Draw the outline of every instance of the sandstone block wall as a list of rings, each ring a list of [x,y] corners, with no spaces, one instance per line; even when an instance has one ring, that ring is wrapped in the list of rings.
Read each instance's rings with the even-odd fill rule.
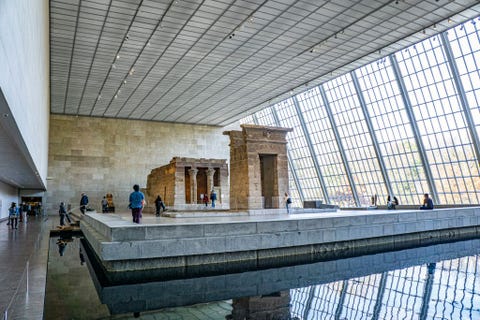
[[[229,131],[230,141],[230,169],[231,167],[230,176],[231,189],[230,196],[230,205],[231,209],[235,210],[244,208],[248,208],[248,204],[246,200],[248,197],[248,187],[249,183],[248,168],[248,161],[246,151],[246,145],[244,144],[243,133],[240,131]],[[240,186],[240,188],[236,188],[235,186]],[[233,193],[233,189],[235,189]]]
[[[231,198],[230,207],[233,209],[247,209],[280,208],[284,207],[283,200],[284,193],[288,191],[288,164],[287,151],[286,147],[287,143],[286,136],[293,129],[287,128],[248,125],[241,125],[242,131],[227,131],[223,133],[230,136],[231,180],[230,188]]]
[[[189,169],[201,169],[197,173],[196,179],[197,183],[195,199],[202,209],[203,207],[200,198],[197,198],[200,193],[210,193],[213,187],[217,193],[217,206],[228,210],[229,198],[228,166],[225,159],[211,159],[199,158],[174,157],[169,164],[152,170],[147,179],[147,195],[149,203],[153,203],[157,195],[161,196],[167,206],[173,206],[174,209],[190,209],[194,208],[190,192],[190,182]],[[216,181],[212,176],[213,186],[204,186],[202,190],[198,184],[201,178],[204,183],[208,184],[206,174],[208,167],[215,170]]]
[[[171,162],[169,164],[152,170],[147,179],[147,195],[149,203],[154,203],[157,195],[160,195],[166,206],[170,206],[175,202],[174,197],[179,194],[175,188],[175,182],[176,168],[175,163]]]
[[[228,137],[222,135],[222,128],[216,127],[128,120],[57,115],[51,115],[50,126],[49,161],[45,211],[49,214],[57,213],[58,204],[63,201],[75,207],[79,205],[81,192],[86,192],[89,197],[91,206],[100,211],[102,197],[107,193],[112,193],[117,212],[127,211],[128,197],[135,182],[142,188],[146,187],[147,177],[151,170],[167,163],[175,156],[185,157],[229,159]],[[152,202],[147,206],[155,206]]]

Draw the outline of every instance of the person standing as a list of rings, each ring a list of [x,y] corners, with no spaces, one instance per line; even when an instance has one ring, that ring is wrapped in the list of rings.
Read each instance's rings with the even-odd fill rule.
[[[205,193],[203,199],[203,201],[205,205],[205,207],[208,207],[209,199],[208,194]]]
[[[11,206],[9,209],[9,215],[10,225],[12,229],[18,229],[18,221],[19,211],[17,207],[15,202],[12,202]]]
[[[158,195],[155,201],[156,212],[156,216],[159,216],[160,214],[160,207],[161,209],[162,207],[163,211],[167,211],[166,210],[165,206],[160,196]]]
[[[142,210],[145,202],[145,198],[143,193],[138,189],[140,189],[138,184],[133,185],[134,192],[130,193],[129,200],[129,208],[131,209],[132,213],[133,222],[136,223],[140,223],[140,220],[142,216]]]
[[[64,202],[61,202],[59,207],[60,225],[61,227],[65,226],[65,218],[67,214]]]
[[[19,222],[23,222],[23,207],[20,203],[18,207],[19,217]]]
[[[108,202],[105,196],[104,196],[101,202],[102,209],[102,213],[107,213],[108,211]]]
[[[423,205],[420,207],[418,208],[421,210],[430,210],[434,209],[434,207],[433,200],[430,198],[428,193],[425,193],[424,196]]]
[[[210,195],[211,204],[212,208],[215,208],[215,201],[217,200],[217,196],[213,188]]]
[[[88,196],[84,193],[83,192],[81,197],[80,204],[80,209],[83,215],[84,213],[85,215],[86,208],[88,204],[89,200],[88,201]]]
[[[287,213],[291,213],[289,211],[291,202],[292,202],[290,197],[287,192],[285,192],[284,199],[285,204],[287,211]]]

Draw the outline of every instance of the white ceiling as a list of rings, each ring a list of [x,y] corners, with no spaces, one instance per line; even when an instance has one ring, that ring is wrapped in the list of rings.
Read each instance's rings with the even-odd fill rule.
[[[302,90],[372,61],[480,14],[479,0],[433,0],[427,1],[405,0],[346,0],[332,1],[310,0],[61,0],[51,0],[51,113],[215,125],[227,125],[294,90]]]

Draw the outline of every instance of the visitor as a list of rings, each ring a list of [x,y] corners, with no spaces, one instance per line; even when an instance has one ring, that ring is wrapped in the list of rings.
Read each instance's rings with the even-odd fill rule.
[[[8,211],[9,211],[9,219],[10,225],[12,229],[18,229],[18,221],[19,211],[17,207],[15,202],[13,202],[12,201],[11,206]]]
[[[208,207],[209,199],[208,195],[206,194],[204,194],[203,199],[203,201],[205,205],[205,207]]]
[[[24,202],[22,204],[22,210],[25,215],[25,219],[29,214],[28,209],[28,205]]]
[[[217,196],[213,188],[210,195],[211,205],[212,206],[210,207],[215,208],[215,201],[217,200]]]
[[[60,222],[60,226],[65,226],[65,218],[67,214],[64,202],[61,202],[59,208]]]
[[[145,202],[145,197],[143,193],[141,192],[138,184],[135,184],[133,187],[134,192],[131,193],[129,197],[129,208],[131,209],[133,221],[135,223],[140,223],[140,221],[142,217],[142,210],[144,206]]]
[[[105,196],[104,196],[101,202],[102,209],[102,213],[107,213],[108,211],[108,201],[107,201]]]
[[[429,210],[434,209],[434,207],[433,200],[430,198],[428,193],[425,193],[424,196],[423,205],[420,207],[418,208],[421,210]]]
[[[18,208],[19,216],[19,222],[23,222],[23,209],[22,205],[19,204]]]
[[[84,193],[83,192],[81,197],[80,204],[80,209],[83,215],[84,213],[85,215],[86,208],[88,204],[89,200],[88,201],[88,196]]]
[[[394,196],[393,199],[393,201],[390,195],[388,195],[387,200],[387,209],[390,210],[395,210],[397,205],[399,204],[399,202],[398,198]]]
[[[61,238],[59,238],[56,243],[58,246],[59,255],[63,257],[66,249],[67,243],[67,241]]]
[[[287,211],[287,213],[290,213],[290,205],[292,202],[291,198],[287,192],[285,192],[284,199],[285,204]]]
[[[162,208],[164,213],[165,210],[166,212],[166,209],[161,197],[158,195],[155,201],[156,212],[156,216],[160,216],[160,209]]]

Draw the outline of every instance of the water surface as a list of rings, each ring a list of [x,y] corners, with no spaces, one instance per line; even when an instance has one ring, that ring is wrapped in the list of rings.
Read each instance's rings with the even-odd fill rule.
[[[263,319],[267,317],[280,319],[480,319],[480,278],[476,277],[480,269],[480,240],[470,240],[322,262],[225,274],[218,270],[218,274],[209,269],[204,277],[200,274],[186,279],[167,273],[155,272],[139,273],[143,278],[129,274],[105,275],[100,271],[86,245],[76,237],[68,239],[51,238],[47,279],[45,319],[134,319],[134,313],[140,313],[140,319]]]

